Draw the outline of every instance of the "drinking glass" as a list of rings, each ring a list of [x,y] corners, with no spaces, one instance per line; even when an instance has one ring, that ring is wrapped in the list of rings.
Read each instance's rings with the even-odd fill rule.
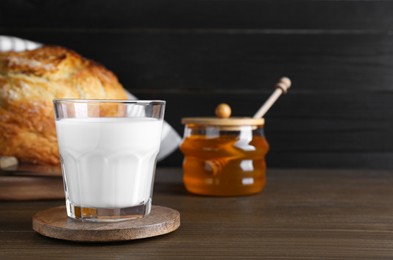
[[[117,221],[140,218],[150,213],[152,201],[152,194],[156,164],[156,158],[159,151],[163,121],[165,106],[165,101],[155,100],[92,100],[70,99],[56,99],[54,101],[57,136],[60,155],[65,194],[67,214],[70,218],[96,222],[107,221]]]

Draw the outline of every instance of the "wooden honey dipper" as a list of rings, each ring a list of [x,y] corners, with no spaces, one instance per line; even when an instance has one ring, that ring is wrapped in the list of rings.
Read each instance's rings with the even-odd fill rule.
[[[282,77],[276,84],[275,86],[275,90],[268,99],[259,109],[252,118],[262,118],[275,102],[279,97],[282,93],[287,93],[288,90],[291,86],[291,81],[290,79],[286,77]]]

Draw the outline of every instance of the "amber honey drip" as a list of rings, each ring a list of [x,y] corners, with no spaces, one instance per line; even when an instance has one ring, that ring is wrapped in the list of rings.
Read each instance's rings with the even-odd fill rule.
[[[94,220],[100,219],[100,221],[107,221],[109,222],[114,219],[115,220],[138,219],[148,214],[149,209],[144,206],[146,205],[139,205],[134,207],[126,208],[90,208],[77,206],[73,206],[74,217],[77,219],[80,219],[94,222]]]
[[[75,216],[76,218],[93,217],[97,216],[97,210],[93,208],[83,208],[76,206],[74,208],[75,212]]]
[[[183,164],[184,175],[183,179],[187,190],[193,193],[205,195],[226,196],[246,195],[261,192],[265,184],[266,180],[265,174],[266,170],[265,156],[269,148],[267,141],[263,136],[254,136],[250,142],[242,142],[237,135],[222,135],[216,138],[207,137],[204,135],[191,135],[186,137],[181,146],[181,149],[185,156]]]

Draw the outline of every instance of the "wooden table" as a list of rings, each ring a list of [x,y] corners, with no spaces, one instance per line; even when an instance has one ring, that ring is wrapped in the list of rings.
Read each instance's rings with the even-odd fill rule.
[[[88,244],[69,242],[47,238],[35,233],[31,227],[31,218],[35,212],[51,207],[63,204],[63,201],[19,202],[0,202],[0,259],[175,259],[251,259],[309,259],[313,258],[330,259],[393,259],[393,172],[383,171],[345,170],[268,170],[268,183],[263,193],[254,196],[221,198],[196,196],[187,193],[181,183],[181,169],[167,168],[159,168],[157,174],[153,203],[180,210],[182,223],[181,227],[173,233],[155,238],[120,243],[100,244]]]

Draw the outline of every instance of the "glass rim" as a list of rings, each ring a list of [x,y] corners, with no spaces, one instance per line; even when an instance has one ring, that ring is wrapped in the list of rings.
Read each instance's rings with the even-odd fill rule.
[[[64,103],[107,103],[128,104],[162,104],[162,105],[166,104],[166,100],[147,100],[127,99],[85,99],[65,98],[60,98],[58,99],[53,99],[53,103],[55,104]]]

